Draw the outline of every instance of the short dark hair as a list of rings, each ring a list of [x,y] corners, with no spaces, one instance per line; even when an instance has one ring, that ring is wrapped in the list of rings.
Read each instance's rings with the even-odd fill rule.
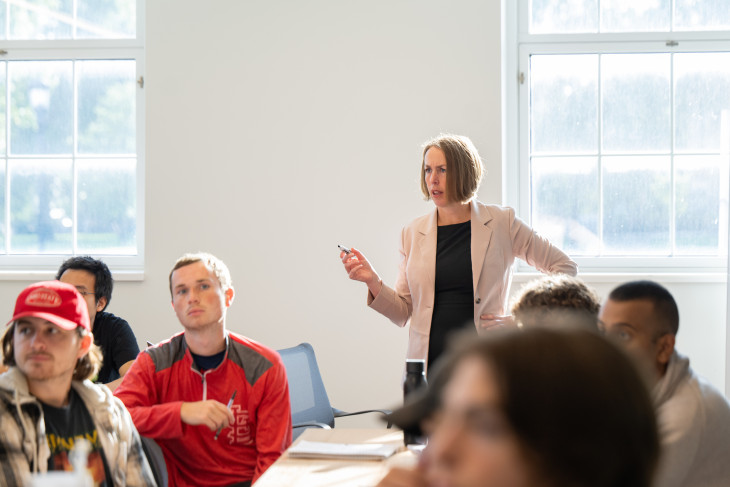
[[[553,487],[650,487],[660,452],[658,430],[647,379],[641,376],[631,358],[621,349],[599,334],[586,329],[533,327],[491,332],[475,340],[473,336],[463,337],[442,360],[425,394],[416,403],[409,403],[390,417],[396,425],[409,428],[415,418],[425,419],[440,408],[441,394],[457,368],[466,358],[477,358],[492,371],[500,397],[500,407],[530,469],[530,474],[545,481],[542,485]]]
[[[666,325],[666,330],[661,331],[667,331],[674,335],[678,334],[679,322],[679,314],[678,307],[675,300],[669,291],[661,285],[653,281],[647,280],[638,280],[625,283],[618,286],[609,294],[608,299],[619,302],[639,300],[646,300],[653,303],[655,312],[660,321]]]
[[[95,286],[94,291],[97,304],[102,297],[106,298],[106,302],[102,312],[108,306],[112,296],[113,286],[113,280],[111,272],[105,263],[90,256],[74,256],[64,261],[59,268],[56,276],[56,280],[60,279],[64,272],[70,269],[87,271],[95,277]]]
[[[92,337],[92,342],[88,353],[78,359],[71,379],[81,381],[88,379],[93,379],[97,374],[103,362],[102,350],[93,342],[93,334]],[[2,338],[2,346],[3,364],[9,366],[17,366],[14,355],[14,332],[17,322],[12,322],[6,329]],[[76,330],[80,338],[91,333],[81,327],[77,327]]]
[[[554,274],[532,280],[524,285],[512,306],[511,312],[520,324],[526,326],[584,326],[597,332],[600,301],[596,293],[579,278],[562,274]]]
[[[420,179],[421,189],[426,200],[432,199],[425,181],[425,156],[429,149],[436,147],[443,151],[446,160],[448,174],[447,183],[447,195],[449,200],[464,203],[470,200],[475,196],[481,182],[483,171],[482,161],[475,146],[469,138],[464,136],[448,134],[441,134],[423,145]]]

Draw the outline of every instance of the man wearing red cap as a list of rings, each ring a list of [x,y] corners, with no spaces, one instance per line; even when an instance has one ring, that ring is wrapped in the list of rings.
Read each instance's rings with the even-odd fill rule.
[[[69,453],[82,438],[90,443],[87,466],[96,486],[155,486],[154,478],[143,452],[139,436],[126,409],[105,387],[92,384],[88,379],[96,374],[101,362],[100,350],[93,344],[87,307],[83,298],[73,286],[56,281],[35,283],[21,292],[16,301],[14,313],[2,338],[3,363],[11,368],[0,377],[0,485],[25,485],[29,475],[54,470],[71,470]]]

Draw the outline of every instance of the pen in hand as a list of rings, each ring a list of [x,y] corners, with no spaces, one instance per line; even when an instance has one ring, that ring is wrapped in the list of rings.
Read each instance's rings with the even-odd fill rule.
[[[227,405],[227,409],[231,409],[233,402],[237,392],[235,389]],[[214,440],[218,440],[217,439],[222,430],[221,426],[217,431],[214,437]]]

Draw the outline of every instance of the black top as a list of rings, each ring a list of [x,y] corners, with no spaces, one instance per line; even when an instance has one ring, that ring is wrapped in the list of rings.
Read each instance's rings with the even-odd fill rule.
[[[431,324],[428,356],[429,372],[434,363],[446,348],[448,337],[455,331],[470,330],[476,333],[474,322],[474,302],[471,255],[471,221],[462,223],[437,227],[437,242],[434,304]]]
[[[136,338],[129,324],[125,320],[107,312],[98,312],[95,318],[93,328],[94,343],[101,348],[103,356],[103,362],[95,382],[102,383],[108,383],[120,377],[119,368],[126,363],[135,359],[140,352]]]
[[[103,487],[113,485],[105,479],[111,479],[106,459],[99,440],[99,433],[85,405],[74,389],[70,388],[69,403],[66,407],[57,408],[41,402],[43,408],[46,437],[51,453],[48,462],[48,470],[73,470],[69,455],[78,438],[84,438],[89,441],[91,450],[88,455],[88,468],[96,486]]]

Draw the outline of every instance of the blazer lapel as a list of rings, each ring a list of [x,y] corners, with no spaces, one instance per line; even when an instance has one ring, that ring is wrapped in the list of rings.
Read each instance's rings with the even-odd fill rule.
[[[486,225],[493,219],[487,207],[483,205],[479,205],[475,198],[471,203],[471,254],[472,266],[473,286],[475,297],[477,294],[477,287],[481,274],[492,234],[492,230]]]
[[[418,230],[417,234],[419,251],[421,255],[420,261],[425,263],[426,270],[428,279],[424,282],[430,283],[431,289],[431,295],[433,295],[435,284],[435,269],[437,242],[437,212],[435,208],[430,218],[426,219]]]

